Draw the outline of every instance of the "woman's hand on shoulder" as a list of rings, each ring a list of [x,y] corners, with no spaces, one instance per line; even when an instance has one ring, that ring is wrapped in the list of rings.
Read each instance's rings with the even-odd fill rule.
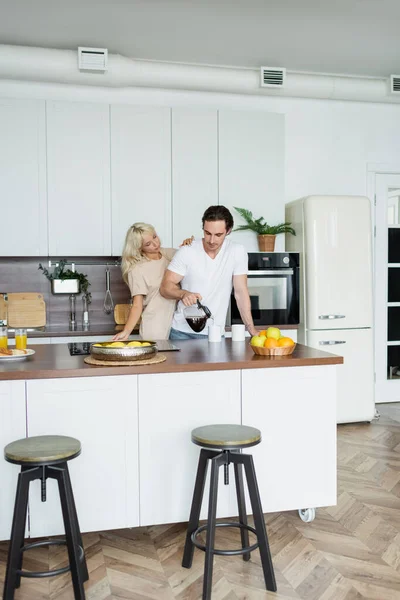
[[[128,339],[130,335],[130,332],[124,330],[120,332],[113,336],[112,341],[124,341]]]
[[[185,246],[190,246],[193,242],[195,238],[194,237],[194,236],[189,237],[191,238],[186,238],[182,243],[180,246],[180,247]]]

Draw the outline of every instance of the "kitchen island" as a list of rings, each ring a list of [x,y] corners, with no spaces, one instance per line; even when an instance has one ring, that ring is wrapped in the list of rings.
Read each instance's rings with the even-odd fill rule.
[[[70,466],[82,531],[91,531],[186,521],[189,513],[199,449],[190,442],[190,430],[201,425],[216,423],[241,423],[258,427],[262,433],[262,444],[251,449],[254,456],[264,511],[269,512],[331,505],[336,503],[336,369],[341,368],[342,358],[299,345],[290,357],[269,358],[254,355],[248,343],[225,341],[211,345],[207,340],[176,342],[182,351],[166,353],[167,360],[159,364],[129,367],[101,367],[84,364],[84,356],[70,356],[66,344],[34,346],[35,355],[25,360],[0,363],[0,442],[2,446],[20,437],[49,434],[71,435],[81,440],[83,452]],[[48,502],[40,503],[39,481],[31,489],[29,531],[31,538],[63,532],[61,514],[54,481],[49,481]],[[9,537],[18,468],[2,461],[0,465],[1,486],[0,491],[0,540]],[[217,516],[232,516],[237,514],[234,485],[225,486],[221,482]],[[204,505],[202,519],[207,515]]]

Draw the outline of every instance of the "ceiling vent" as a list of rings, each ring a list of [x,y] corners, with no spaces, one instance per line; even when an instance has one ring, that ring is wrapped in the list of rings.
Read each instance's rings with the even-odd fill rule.
[[[284,87],[286,76],[286,68],[281,68],[267,67],[263,66],[265,67],[261,67],[261,87],[277,88]]]
[[[400,92],[400,75],[391,75],[390,78],[390,92],[393,94],[399,94]]]
[[[108,54],[108,49],[96,48],[78,47],[78,66],[79,70],[88,71],[100,71],[104,72],[107,70]]]

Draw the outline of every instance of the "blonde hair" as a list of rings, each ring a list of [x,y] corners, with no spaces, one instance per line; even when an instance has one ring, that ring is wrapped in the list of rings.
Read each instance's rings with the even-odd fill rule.
[[[146,234],[154,235],[156,232],[153,226],[149,224],[139,222],[133,224],[128,230],[125,239],[121,263],[122,276],[125,282],[128,283],[128,273],[132,268],[134,266],[144,258],[144,256],[141,250],[143,239],[143,235]]]

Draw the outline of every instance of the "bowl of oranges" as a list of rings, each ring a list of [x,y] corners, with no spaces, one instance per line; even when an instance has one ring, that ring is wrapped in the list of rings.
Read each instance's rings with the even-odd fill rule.
[[[250,345],[255,354],[263,356],[284,356],[292,354],[296,346],[296,344],[291,337],[283,336],[279,328],[275,327],[269,327],[267,330],[260,331],[258,335],[251,338]]]

